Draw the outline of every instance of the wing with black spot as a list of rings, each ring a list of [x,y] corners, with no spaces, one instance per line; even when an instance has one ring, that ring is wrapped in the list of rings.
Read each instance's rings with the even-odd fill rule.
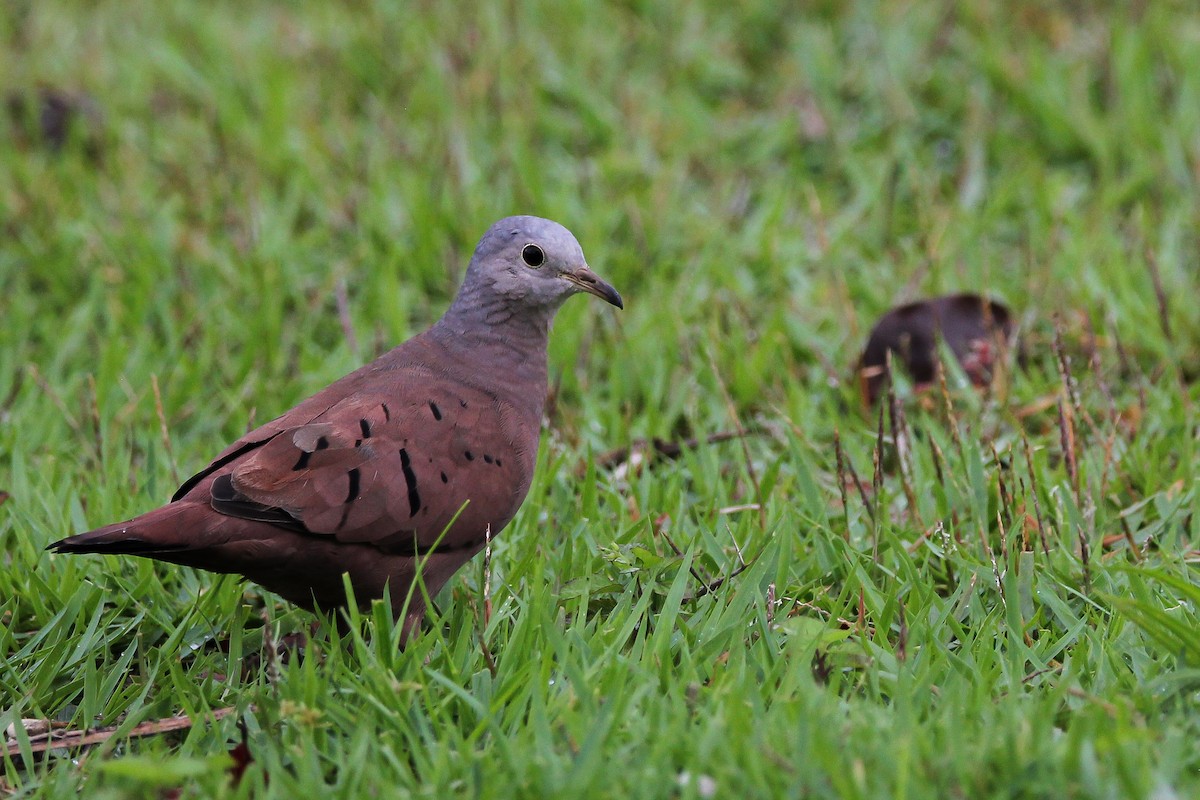
[[[486,392],[456,387],[454,393],[430,391],[413,398],[358,393],[329,408],[314,422],[285,429],[235,462],[231,471],[212,483],[212,508],[222,513],[300,529],[316,535],[331,535],[344,542],[372,543],[390,551],[454,550],[482,544],[488,526],[495,534],[509,521],[527,492],[534,454],[520,444],[521,436],[504,409]]]

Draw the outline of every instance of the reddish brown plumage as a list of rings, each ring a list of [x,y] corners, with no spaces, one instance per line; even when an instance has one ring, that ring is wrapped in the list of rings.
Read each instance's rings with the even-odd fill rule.
[[[533,473],[546,388],[546,346],[551,320],[561,300],[583,289],[621,306],[619,295],[588,271],[573,236],[555,223],[524,216],[500,221],[481,239],[456,302],[435,326],[340,380],[230,445],[179,489],[170,504],[133,519],[61,540],[50,546],[58,553],[128,553],[218,572],[241,574],[301,606],[331,608],[345,604],[342,574],[347,572],[360,603],[389,594],[397,614],[408,600],[408,624],[415,624],[424,612],[422,592],[410,592],[419,562],[426,591],[430,597],[468,560],[511,521],[528,492]],[[532,240],[546,252],[546,266],[524,271],[514,256]]]

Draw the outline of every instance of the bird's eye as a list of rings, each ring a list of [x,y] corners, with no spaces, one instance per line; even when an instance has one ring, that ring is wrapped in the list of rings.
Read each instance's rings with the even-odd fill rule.
[[[545,261],[545,256],[543,250],[535,244],[526,244],[522,251],[522,258],[525,264],[533,268],[537,268],[543,265]]]

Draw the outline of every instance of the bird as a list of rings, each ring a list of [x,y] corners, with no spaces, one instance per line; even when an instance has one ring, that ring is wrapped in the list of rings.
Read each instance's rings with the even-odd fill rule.
[[[220,573],[238,574],[306,610],[337,610],[349,604],[342,575],[348,575],[356,602],[364,607],[388,594],[397,620],[405,607],[405,638],[417,630],[425,616],[425,602],[512,520],[531,488],[548,385],[547,345],[554,314],[569,296],[588,292],[623,310],[621,294],[591,270],[574,235],[559,223],[535,216],[512,216],[494,223],[478,242],[458,293],[438,322],[232,443],[179,487],[168,504],[134,518],[58,540],[47,547],[56,554],[114,554],[139,556]],[[418,572],[426,592],[417,591]]]

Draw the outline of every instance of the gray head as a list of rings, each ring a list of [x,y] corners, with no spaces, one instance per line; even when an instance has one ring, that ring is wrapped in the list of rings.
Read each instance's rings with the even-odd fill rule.
[[[533,216],[516,216],[503,219],[491,226],[478,243],[468,268],[466,278],[452,308],[453,312],[466,313],[473,307],[483,311],[493,320],[527,312],[550,316],[566,298],[581,291],[593,294],[622,309],[623,302],[618,292],[589,269],[581,248],[572,233],[557,222]]]

